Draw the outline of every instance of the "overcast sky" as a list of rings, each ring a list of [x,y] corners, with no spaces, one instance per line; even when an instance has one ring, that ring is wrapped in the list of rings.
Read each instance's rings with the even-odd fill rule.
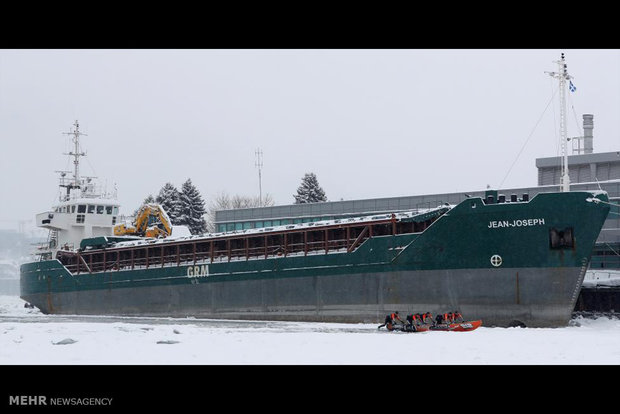
[[[218,192],[258,196],[258,173],[255,167],[255,149],[263,149],[262,189],[280,204],[290,204],[305,172],[314,172],[330,201],[478,190],[501,184],[530,134],[534,132],[501,188],[531,186],[537,183],[535,158],[558,155],[559,108],[557,98],[542,115],[558,83],[544,72],[558,70],[555,62],[563,51],[577,91],[568,95],[568,136],[580,135],[582,113],[594,113],[594,152],[620,151],[620,50],[448,50],[0,50],[0,117],[2,206],[0,212],[0,227],[15,227],[14,220],[34,220],[34,214],[48,210],[58,198],[57,170],[72,169],[66,155],[71,141],[66,134],[76,119],[80,122],[87,158],[82,161],[82,174],[96,176],[111,189],[116,182],[121,212],[131,213],[149,193],[155,195],[167,181],[179,186],[190,177],[208,203]]]

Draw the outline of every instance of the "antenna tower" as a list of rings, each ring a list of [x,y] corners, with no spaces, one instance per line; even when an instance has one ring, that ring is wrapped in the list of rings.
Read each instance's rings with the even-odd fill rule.
[[[259,207],[262,207],[262,181],[261,172],[263,165],[263,155],[262,151],[259,147],[255,152],[256,158],[255,166],[256,166],[258,170],[259,184]]]

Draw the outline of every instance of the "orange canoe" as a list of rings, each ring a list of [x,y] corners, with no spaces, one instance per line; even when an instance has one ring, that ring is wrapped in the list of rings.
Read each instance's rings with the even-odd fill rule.
[[[482,322],[481,320],[477,320],[475,321],[470,321],[459,323],[454,323],[449,325],[449,331],[471,331],[476,329],[481,326]]]
[[[476,329],[481,326],[482,322],[480,319],[475,321],[468,321],[459,323],[445,324],[433,326],[429,329],[437,331],[451,331],[458,332],[471,331]]]

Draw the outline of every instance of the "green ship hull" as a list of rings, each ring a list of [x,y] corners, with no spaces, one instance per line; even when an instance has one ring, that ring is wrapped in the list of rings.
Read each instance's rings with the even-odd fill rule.
[[[340,322],[382,322],[385,314],[397,310],[403,313],[460,311],[467,319],[482,319],[485,326],[514,326],[554,327],[567,325],[578,297],[593,247],[609,211],[607,193],[568,192],[564,193],[541,193],[528,202],[486,204],[481,198],[471,198],[444,212],[422,231],[367,237],[353,248],[305,253],[236,258],[196,260],[195,246],[193,258],[149,265],[148,250],[146,264],[134,265],[133,254],[131,268],[118,267],[108,270],[105,254],[103,271],[96,271],[81,259],[87,271],[71,270],[57,259],[24,264],[21,268],[21,297],[47,314],[117,315]],[[120,262],[120,255],[110,246],[105,252]],[[164,240],[161,244],[162,259],[167,245]]]

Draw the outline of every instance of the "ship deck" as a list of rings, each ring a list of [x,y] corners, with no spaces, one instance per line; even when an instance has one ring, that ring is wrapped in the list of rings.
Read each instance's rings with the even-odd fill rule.
[[[415,212],[363,217],[355,219],[341,220],[298,226],[283,226],[255,231],[222,233],[211,235],[187,237],[176,239],[136,239],[122,242],[117,238],[106,242],[106,238],[98,238],[98,246],[81,243],[89,247],[75,251],[59,250],[57,258],[72,274],[106,272],[176,266],[201,263],[215,263],[264,259],[272,257],[289,257],[352,252],[366,240],[373,237],[389,235],[415,234],[423,232],[450,209],[449,205],[421,212]]]

